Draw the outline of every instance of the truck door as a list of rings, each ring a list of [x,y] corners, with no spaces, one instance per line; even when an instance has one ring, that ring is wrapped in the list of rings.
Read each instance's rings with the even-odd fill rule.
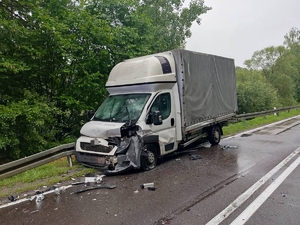
[[[155,99],[153,103],[150,107],[149,113],[150,112],[151,113],[155,111],[160,111],[162,118],[162,124],[158,125],[150,124],[151,129],[155,134],[159,135],[159,141],[164,144],[165,150],[165,152],[160,153],[163,154],[167,154],[167,153],[177,149],[176,135],[175,122],[175,109],[172,92],[163,92],[165,93],[160,93]]]

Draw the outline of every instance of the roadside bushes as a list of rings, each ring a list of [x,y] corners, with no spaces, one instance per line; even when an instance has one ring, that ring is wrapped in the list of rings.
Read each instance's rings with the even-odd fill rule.
[[[273,109],[274,107],[278,108],[282,106],[278,103],[278,97],[276,89],[269,83],[266,80],[258,71],[253,71],[240,68],[236,68],[237,78],[237,88],[238,110],[238,114],[256,112]]]

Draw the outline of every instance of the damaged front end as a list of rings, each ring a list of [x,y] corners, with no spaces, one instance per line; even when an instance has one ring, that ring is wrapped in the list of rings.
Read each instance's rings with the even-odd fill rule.
[[[120,174],[128,171],[132,169],[144,169],[145,166],[141,165],[147,163],[148,157],[146,140],[151,140],[148,138],[144,139],[147,135],[144,136],[138,135],[138,126],[134,125],[129,125],[125,124],[120,127],[120,137],[109,137],[105,139],[101,138],[92,138],[85,136],[79,138],[76,143],[76,153],[75,153],[77,161],[86,166],[100,169],[104,170],[105,174],[109,175]],[[151,156],[149,160],[155,160],[154,164],[156,166],[157,154]],[[150,138],[153,140],[158,141],[158,138]]]

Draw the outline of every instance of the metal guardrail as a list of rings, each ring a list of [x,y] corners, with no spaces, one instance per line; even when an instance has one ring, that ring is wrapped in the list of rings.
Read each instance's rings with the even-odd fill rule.
[[[243,114],[236,115],[236,119],[239,121],[242,121],[246,119],[250,119],[255,118],[260,116],[264,116],[276,113],[278,114],[283,111],[288,111],[292,109],[296,109],[300,108],[300,106],[290,106],[292,107],[288,107],[276,109],[264,111],[251,113]]]
[[[75,152],[75,143],[70,143],[55,147],[33,155],[20,159],[0,166],[0,180],[20,173],[25,171],[42,165],[63,157],[67,156],[69,165],[72,166],[72,161],[71,157]],[[249,113],[236,115],[234,122],[242,121],[253,118],[261,116],[265,116],[270,114],[277,113],[278,114],[283,111],[288,111],[292,109],[296,109],[300,108],[300,106],[291,106],[293,107],[288,107],[277,109],[259,112]]]
[[[68,143],[70,144],[66,144],[58,146],[30,156],[8,163],[1,165],[0,166],[0,179],[2,179],[21,173],[25,171],[45,164],[60,158],[67,156],[69,165],[72,166],[72,161],[71,157],[75,152],[75,143]]]

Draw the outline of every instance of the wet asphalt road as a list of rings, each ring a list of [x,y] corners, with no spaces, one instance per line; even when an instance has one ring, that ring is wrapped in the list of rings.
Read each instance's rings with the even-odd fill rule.
[[[300,117],[289,121],[221,140],[220,146],[203,146],[190,154],[200,155],[202,159],[192,160],[188,154],[179,154],[164,160],[156,169],[146,172],[138,172],[112,177],[104,177],[102,182],[111,185],[116,185],[116,189],[101,189],[75,194],[74,191],[84,188],[82,185],[70,187],[58,195],[54,193],[47,194],[42,202],[28,201],[0,208],[0,224],[106,224],[110,225],[187,224],[193,225],[210,223],[215,224],[230,224],[241,215],[240,220],[236,220],[234,224],[300,224],[300,168],[295,160],[300,156],[299,152],[294,152],[300,145]],[[153,182],[155,186],[155,191],[140,188],[141,184]],[[283,178],[281,177],[289,170],[290,174]],[[272,174],[268,173],[274,168],[278,169]],[[286,157],[290,160],[280,164]],[[228,148],[222,149],[226,144]],[[252,188],[256,184],[256,189]]]

